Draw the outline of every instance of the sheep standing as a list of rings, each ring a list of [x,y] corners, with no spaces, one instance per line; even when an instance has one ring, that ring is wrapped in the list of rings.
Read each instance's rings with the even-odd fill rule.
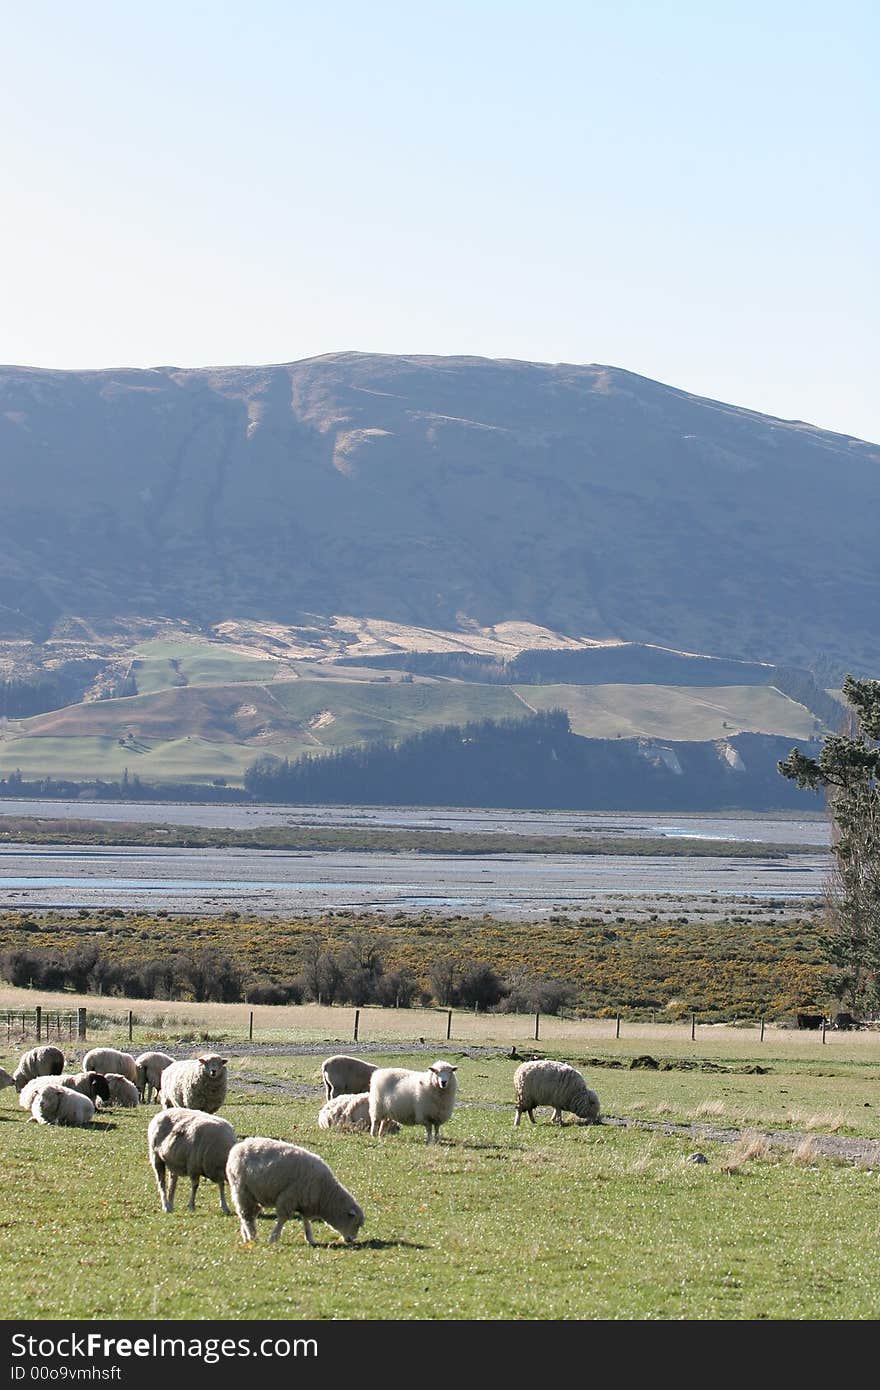
[[[189,1177],[191,1182],[190,1211],[194,1211],[197,1190],[202,1177],[218,1184],[223,1214],[231,1214],[225,1195],[227,1157],[236,1141],[235,1131],[227,1121],[202,1111],[180,1108],[162,1109],[151,1120],[147,1130],[149,1159],[154,1172],[163,1210],[171,1213],[178,1177]],[[166,1194],[166,1173],[170,1175]]]
[[[318,1126],[323,1129],[337,1129],[350,1132],[370,1132],[369,1093],[355,1094],[345,1094],[339,1095],[326,1102],[319,1112],[318,1119]],[[391,1134],[399,1131],[399,1126],[393,1119],[387,1119],[384,1133]]]
[[[327,1100],[343,1094],[359,1094],[369,1091],[371,1077],[378,1067],[361,1059],[345,1055],[334,1055],[323,1062],[321,1071]]]
[[[63,1074],[59,1079],[62,1084],[86,1096],[96,1105],[99,1098],[103,1104],[109,1103],[111,1094],[108,1079],[103,1074],[92,1071],[84,1071],[76,1074]]]
[[[569,1111],[584,1120],[597,1121],[600,1115],[600,1104],[598,1094],[589,1087],[581,1073],[567,1063],[551,1060],[534,1060],[522,1064],[515,1073],[513,1079],[516,1101],[514,1125],[518,1128],[523,1111],[534,1124],[534,1110],[537,1106],[546,1105],[553,1107],[552,1123],[562,1124],[562,1111]]]
[[[298,1214],[302,1217],[305,1238],[310,1245],[315,1246],[311,1225],[312,1220],[322,1220],[339,1232],[347,1243],[352,1243],[364,1221],[364,1214],[356,1201],[321,1158],[310,1151],[282,1141],[259,1137],[244,1140],[234,1145],[229,1154],[226,1168],[233,1206],[239,1218],[242,1238],[246,1244],[256,1239],[256,1216],[260,1207],[275,1207],[276,1219],[269,1242],[278,1241],[287,1220]]]
[[[227,1073],[227,1061],[215,1054],[206,1054],[194,1059],[171,1063],[162,1073],[159,1100],[163,1108],[184,1108],[214,1113],[219,1109],[226,1097],[228,1080]]]
[[[64,1072],[65,1057],[61,1050],[51,1045],[43,1045],[32,1049],[23,1054],[13,1075],[13,1080],[16,1090],[20,1093],[25,1085],[31,1080],[40,1076],[59,1075]]]
[[[135,1059],[131,1054],[112,1048],[96,1048],[88,1052],[83,1060],[83,1071],[93,1070],[105,1075],[111,1073],[120,1074],[137,1086],[138,1079],[137,1065]]]
[[[158,1051],[144,1052],[136,1058],[136,1064],[138,1076],[136,1083],[139,1090],[141,1102],[146,1104],[151,1098],[151,1092],[155,1092],[155,1097],[158,1101],[162,1073],[174,1060],[170,1055]]]
[[[34,1096],[31,1108],[32,1119],[42,1124],[48,1124],[84,1127],[91,1123],[95,1114],[95,1107],[89,1098],[67,1087],[52,1082],[38,1090]]]
[[[109,1105],[127,1108],[135,1108],[141,1103],[137,1086],[126,1077],[116,1073],[107,1073],[105,1077],[109,1090]]]
[[[392,1119],[401,1125],[424,1125],[426,1130],[426,1143],[439,1142],[439,1127],[452,1116],[457,1090],[456,1067],[444,1061],[435,1061],[426,1071],[420,1072],[399,1068],[378,1068],[371,1077],[369,1093],[369,1110],[372,1136],[381,1137],[386,1131],[388,1120]]]

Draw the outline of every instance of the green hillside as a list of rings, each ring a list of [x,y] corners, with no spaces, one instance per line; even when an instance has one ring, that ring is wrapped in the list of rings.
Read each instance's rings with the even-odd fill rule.
[[[823,728],[808,709],[769,686],[690,687],[646,685],[607,685],[597,686],[563,685],[533,686],[512,687],[520,697],[539,711],[560,707],[568,711],[573,732],[586,737],[603,738],[643,736],[677,741],[718,739],[742,732],[770,733],[800,738],[812,737]]]
[[[0,725],[0,777],[20,768],[24,778],[118,779],[126,769],[149,782],[205,782],[221,777],[239,784],[247,767],[262,753],[292,759],[375,740],[395,742],[439,725],[525,717],[533,710],[566,709],[574,733],[590,738],[645,737],[675,741],[707,741],[749,731],[805,740],[819,731],[815,717],[802,705],[770,686],[552,685],[509,686],[407,676],[399,671],[341,680],[344,670],[323,668],[321,678],[297,677],[291,662],[247,656],[220,645],[197,641],[147,642],[135,650],[137,684],[153,688],[139,695],[83,703]],[[269,679],[253,681],[254,671]]]

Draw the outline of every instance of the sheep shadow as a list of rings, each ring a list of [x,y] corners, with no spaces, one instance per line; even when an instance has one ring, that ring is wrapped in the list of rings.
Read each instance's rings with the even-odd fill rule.
[[[359,1247],[363,1249],[374,1250],[400,1249],[415,1250],[424,1250],[432,1248],[425,1244],[402,1239],[396,1240],[383,1240],[375,1238],[358,1242]]]

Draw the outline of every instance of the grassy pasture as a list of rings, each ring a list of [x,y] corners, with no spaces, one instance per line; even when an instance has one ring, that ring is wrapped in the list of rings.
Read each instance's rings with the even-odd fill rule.
[[[526,701],[539,711],[565,707],[569,714],[573,733],[590,738],[637,737],[703,741],[730,737],[741,732],[769,733],[807,739],[816,735],[816,723],[811,711],[771,686],[742,686],[700,687],[616,684],[592,686],[558,685],[512,687]]]
[[[459,1104],[439,1146],[429,1148],[415,1129],[383,1142],[319,1131],[315,1119],[321,1099],[317,1056],[235,1057],[225,1113],[240,1135],[264,1134],[288,1139],[319,1151],[364,1207],[366,1222],[358,1246],[345,1249],[328,1227],[316,1223],[317,1250],[306,1247],[298,1222],[289,1222],[279,1246],[268,1247],[269,1219],[261,1219],[255,1246],[241,1246],[235,1219],[221,1216],[214,1187],[204,1185],[195,1215],[186,1212],[186,1184],[180,1186],[176,1213],[162,1214],[146,1158],[145,1129],[154,1108],[108,1114],[89,1132],[29,1125],[9,1090],[0,1095],[2,1189],[17,1195],[3,1215],[4,1257],[0,1271],[0,1316],[83,1318],[175,1318],[718,1319],[867,1319],[878,1313],[877,1173],[862,1167],[773,1151],[746,1158],[726,1144],[612,1126],[550,1126],[543,1110],[537,1126],[512,1127],[511,1060],[441,1050],[459,1063]],[[813,1117],[870,1114],[859,1097],[877,1101],[876,1067],[840,1056],[825,1072],[777,1052],[774,1039],[767,1074],[587,1070],[607,1113],[713,1118],[719,1102],[748,1115],[751,1126],[771,1121],[793,1090],[815,1102]],[[373,1060],[413,1065],[408,1051],[390,1050]],[[705,1166],[685,1161],[696,1146],[708,1156]],[[731,1064],[744,1060],[749,1046],[742,1042]]]

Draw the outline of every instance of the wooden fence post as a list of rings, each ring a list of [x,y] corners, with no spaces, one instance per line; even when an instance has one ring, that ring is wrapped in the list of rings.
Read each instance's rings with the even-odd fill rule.
[[[353,1041],[356,1042],[358,1041],[360,1009],[356,1009],[354,1017],[353,1034]]]
[[[253,1021],[254,1015],[252,1009],[249,1013],[249,1041],[252,1041],[253,1037]]]
[[[87,1011],[85,1007],[79,1007],[77,1010],[77,1037],[79,1041],[86,1041],[87,1016]]]
[[[452,1011],[450,1008],[447,1012],[446,1041],[450,1040],[451,1036],[452,1020]]]
[[[762,1016],[761,1021],[760,1041],[763,1042],[764,1040],[765,1024],[765,1020]]]
[[[41,1006],[37,1005],[35,1008],[35,1029],[37,1042],[41,1041],[42,1011]]]
[[[128,1039],[131,1043],[133,1035],[133,1011],[129,1010],[128,1013]]]
[[[826,1037],[827,1019],[823,1014],[822,1023],[822,1044],[824,1045],[826,1042]]]
[[[691,1020],[691,1040],[695,1040],[696,1015],[692,1013]]]
[[[539,1029],[540,1013],[536,1011],[535,1018],[534,1038],[537,1042],[539,1039]]]
[[[620,1037],[620,1033],[621,1015],[618,1013],[616,1016],[616,1033],[615,1035],[618,1040]]]

